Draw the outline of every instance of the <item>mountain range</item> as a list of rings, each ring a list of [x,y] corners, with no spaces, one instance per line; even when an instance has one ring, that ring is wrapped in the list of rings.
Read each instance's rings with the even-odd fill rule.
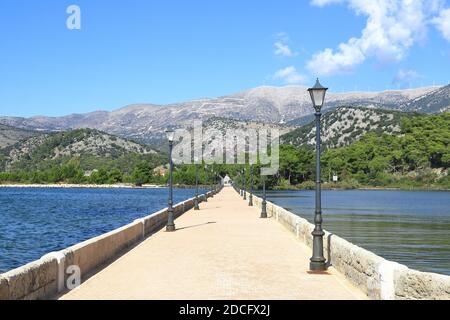
[[[0,124],[28,130],[51,131],[61,131],[82,128],[88,128],[100,130],[114,135],[144,143],[152,143],[162,140],[166,127],[182,127],[186,128],[192,125],[192,120],[201,120],[206,121],[212,118],[226,118],[238,121],[244,121],[291,126],[297,126],[296,120],[301,121],[313,113],[310,98],[306,87],[299,86],[273,87],[264,86],[223,97],[211,99],[203,99],[167,105],[143,104],[136,104],[127,106],[115,111],[99,111],[83,114],[75,114],[59,117],[38,116],[29,118],[17,117],[0,117]],[[413,110],[426,113],[447,110],[450,104],[448,94],[450,86],[441,88],[437,87],[428,87],[415,89],[372,92],[331,93],[327,95],[324,111],[342,106],[353,106],[388,109],[407,111]]]
[[[437,113],[441,112],[450,111],[450,84],[437,90],[433,91],[411,100],[401,105],[399,109],[403,111],[414,111],[426,113]]]

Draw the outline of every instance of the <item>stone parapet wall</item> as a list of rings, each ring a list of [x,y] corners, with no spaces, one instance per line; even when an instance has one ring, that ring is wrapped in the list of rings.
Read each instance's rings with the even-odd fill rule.
[[[30,300],[39,299],[43,297],[49,297],[53,295],[57,292],[58,284],[58,261],[54,258],[44,257],[20,268],[14,269],[7,273],[0,275],[0,300],[16,300],[23,299]]]

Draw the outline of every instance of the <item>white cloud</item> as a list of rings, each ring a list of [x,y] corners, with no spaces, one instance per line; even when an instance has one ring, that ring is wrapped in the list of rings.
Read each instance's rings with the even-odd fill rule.
[[[275,55],[279,56],[288,57],[292,57],[296,55],[296,53],[292,51],[288,44],[289,38],[287,34],[283,32],[277,34],[277,40],[274,44],[275,50]]]
[[[435,25],[437,29],[441,32],[443,36],[446,40],[450,41],[450,9],[446,9],[446,10],[441,11],[438,17],[434,18],[432,21]]]
[[[294,56],[294,54],[288,45],[284,44],[281,42],[277,42],[274,44],[275,48],[275,54],[281,56],[290,57]]]
[[[282,80],[284,83],[289,84],[299,84],[304,83],[306,82],[306,78],[298,72],[294,66],[290,66],[283,69],[279,70],[274,74],[274,78],[277,79]]]
[[[393,84],[403,88],[407,87],[411,87],[411,83],[416,80],[420,78],[421,78],[420,74],[415,71],[416,70],[408,69],[400,69],[397,73],[392,82]]]
[[[367,16],[367,23],[359,38],[352,38],[346,42],[340,44],[336,50],[329,48],[315,54],[307,64],[307,69],[314,74],[323,75],[330,75],[349,72],[369,58],[375,58],[381,61],[401,61],[407,54],[409,49],[417,42],[425,38],[429,21],[442,9],[444,1],[440,0],[318,0],[312,0],[310,4],[322,7],[334,3],[345,3],[358,15]]]

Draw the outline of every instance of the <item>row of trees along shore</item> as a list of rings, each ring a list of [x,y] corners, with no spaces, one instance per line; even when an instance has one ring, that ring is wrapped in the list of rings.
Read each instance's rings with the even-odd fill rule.
[[[367,187],[432,188],[450,189],[450,177],[446,174],[450,165],[450,113],[443,113],[438,115],[409,117],[402,120],[401,134],[395,135],[368,133],[355,142],[346,147],[324,150],[321,160],[322,166],[322,179],[326,187],[350,188]],[[159,174],[155,167],[167,162],[167,158],[162,157],[155,161],[135,161],[131,169],[129,163],[125,169],[121,164],[127,161],[114,162],[93,171],[88,177],[80,159],[70,159],[63,163],[41,170],[18,170],[0,173],[0,183],[85,183],[98,184],[131,183],[138,185],[147,184],[167,184],[168,176]],[[269,188],[287,189],[291,188],[314,189],[315,153],[313,147],[299,147],[281,144],[280,149],[280,168],[276,175],[267,177],[266,182]],[[183,185],[195,185],[195,165],[184,165],[175,167],[173,183]],[[238,182],[242,182],[241,172],[244,165],[226,165],[214,164],[214,171],[222,175],[228,174]],[[201,185],[215,183],[215,178],[200,165],[199,176]],[[259,173],[261,166],[257,163],[253,168],[255,187],[260,187],[262,183]],[[338,175],[339,183],[332,183],[332,175]]]

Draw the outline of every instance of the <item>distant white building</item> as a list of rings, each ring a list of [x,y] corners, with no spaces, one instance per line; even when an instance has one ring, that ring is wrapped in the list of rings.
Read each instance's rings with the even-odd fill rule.
[[[222,179],[222,184],[226,187],[231,187],[233,182],[231,178],[227,175],[223,178]]]

